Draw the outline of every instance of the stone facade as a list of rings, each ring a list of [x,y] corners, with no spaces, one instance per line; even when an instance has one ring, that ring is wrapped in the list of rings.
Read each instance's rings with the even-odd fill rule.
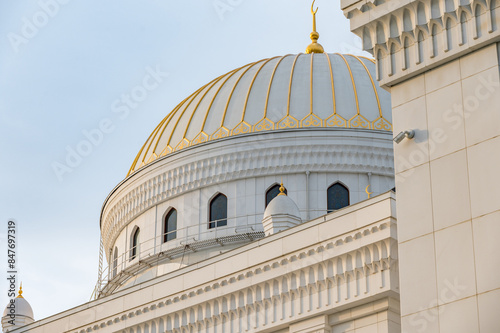
[[[376,1],[342,0],[341,6],[346,16],[350,21],[352,31],[362,38],[363,49],[373,54],[377,62],[377,79],[382,87],[388,88],[469,53],[500,40],[500,30],[498,26],[500,22],[500,3],[495,0],[474,1],[468,0],[457,1],[453,0],[403,1],[398,0]],[[392,96],[396,95],[391,91]]]
[[[498,213],[500,206],[496,192],[500,185],[498,174],[500,167],[500,124],[499,27],[499,1],[342,1],[342,6],[354,32],[363,38],[365,49],[377,56],[380,84],[391,91],[393,112],[394,133],[407,130],[415,130],[415,138],[395,145],[396,186],[398,191],[398,234],[400,259],[402,332],[496,332],[500,326],[500,318],[491,310],[500,308],[500,261],[496,255],[500,249],[499,244],[493,236],[499,234]]]
[[[62,332],[80,333],[89,332],[157,333],[162,332],[351,332],[362,329],[372,332],[400,332],[398,261],[394,192],[388,192],[238,248],[194,265],[183,268],[56,315],[18,329],[13,332],[47,333]]]
[[[370,184],[371,191],[376,195],[394,188],[392,146],[390,133],[362,130],[331,130],[309,129],[305,130],[288,130],[272,133],[234,137],[189,148],[157,161],[127,179],[116,187],[103,206],[101,221],[102,239],[108,263],[113,263],[112,251],[118,249],[117,269],[107,268],[108,277],[103,282],[103,295],[108,295],[113,291],[197,262],[264,236],[262,218],[265,208],[265,194],[267,189],[282,179],[288,190],[288,195],[299,207],[302,221],[307,221],[327,213],[327,188],[337,181],[349,187],[350,204],[366,199],[366,186]],[[207,229],[210,198],[219,193],[225,194],[228,199],[227,226]],[[162,241],[163,229],[162,222],[169,209],[174,208],[178,211],[177,238],[166,243]],[[134,259],[130,258],[131,236],[135,228],[140,228],[141,245]]]

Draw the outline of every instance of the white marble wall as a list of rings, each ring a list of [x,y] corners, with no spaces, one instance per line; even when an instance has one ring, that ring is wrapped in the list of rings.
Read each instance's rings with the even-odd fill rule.
[[[491,310],[500,308],[500,244],[497,237],[500,233],[500,201],[497,192],[500,187],[500,83],[497,44],[492,44],[393,87],[392,92],[394,131],[413,129],[417,132],[414,140],[406,140],[395,146],[395,154],[400,262],[402,327],[404,332],[495,332],[500,326],[500,317]]]
[[[500,250],[496,236],[499,231],[497,214],[500,208],[497,191],[500,186],[498,171],[500,167],[500,90],[498,42],[500,38],[500,2],[495,0],[486,1],[474,0],[455,1],[441,0],[405,1],[392,0],[383,1],[341,0],[341,7],[351,23],[351,30],[363,39],[363,48],[377,56],[378,82],[391,91],[393,112],[394,133],[411,129],[417,131],[414,140],[405,140],[395,147],[396,188],[397,186],[400,254],[402,332],[495,332],[500,326],[500,318],[491,310],[500,308],[500,261],[497,254]],[[418,58],[418,34],[424,36],[421,41],[422,57]]]
[[[342,311],[328,317],[331,328],[331,333],[380,333],[384,332],[391,333],[401,333],[401,328],[399,308],[400,308],[399,300],[392,298],[380,300]]]
[[[60,332],[77,333],[95,332],[146,333],[175,332],[247,332],[304,333],[311,332],[332,333],[332,328],[337,332],[362,333],[392,333],[399,324],[399,318],[391,315],[398,312],[399,285],[394,192],[389,192],[265,238],[221,255],[147,281],[20,328],[15,332],[46,333]],[[355,330],[349,329],[349,323],[353,324]]]
[[[391,135],[383,132],[346,130],[320,131],[286,131],[246,137],[234,137],[185,150],[150,165],[127,179],[114,190],[104,205],[101,226],[108,262],[110,251],[117,247],[119,255],[117,273],[163,251],[190,243],[239,233],[264,231],[261,223],[265,207],[265,194],[267,189],[282,180],[290,198],[296,202],[301,212],[303,222],[327,214],[327,188],[338,180],[349,188],[351,205],[368,198],[365,190],[370,175],[372,197],[394,188]],[[208,229],[209,201],[217,193],[224,193],[228,199],[228,226]],[[159,272],[163,272],[194,263],[234,247],[225,245],[221,247],[208,249],[204,253],[187,251],[182,259],[172,257]],[[163,232],[163,218],[172,206],[177,210],[177,238],[164,244],[161,236]],[[131,235],[135,227],[141,228],[139,254],[134,260],[130,260]],[[309,195],[306,194],[306,171],[309,171]],[[203,166],[207,158],[216,161],[211,167]],[[145,278],[134,272],[134,281],[141,281]],[[189,163],[195,163],[199,170],[195,170]],[[172,180],[171,174],[175,174],[177,178]],[[165,179],[164,185],[157,179]],[[168,182],[176,184],[168,187]]]

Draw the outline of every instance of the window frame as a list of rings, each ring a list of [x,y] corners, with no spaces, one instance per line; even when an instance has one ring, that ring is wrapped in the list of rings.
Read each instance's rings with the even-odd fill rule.
[[[118,264],[118,248],[116,245],[115,248],[113,252],[112,263],[112,275],[113,279],[117,274]]]
[[[336,211],[336,210],[344,208],[350,205],[350,192],[348,186],[347,186],[343,183],[339,181],[337,181],[328,186],[326,193],[327,195],[327,213],[330,213]],[[330,203],[329,198],[329,190],[335,186],[337,186],[337,185],[342,187],[342,188],[346,190],[347,196],[347,205],[345,205],[341,207],[335,209],[335,208],[330,209],[329,204]],[[334,198],[332,198],[332,202],[335,203]]]
[[[227,226],[228,204],[228,199],[226,195],[220,192],[218,192],[209,200],[208,207],[208,229],[214,229],[218,227],[220,227]],[[224,197],[225,199],[225,217],[223,217],[219,219],[212,219],[212,209],[214,201],[215,201],[220,197]]]
[[[140,242],[140,229],[137,225],[131,234],[130,251],[130,261],[134,260],[138,255]]]
[[[162,234],[163,238],[163,243],[166,243],[173,240],[177,238],[177,228],[178,216],[178,212],[175,208],[171,207],[166,212],[163,219],[163,230]],[[169,226],[168,222],[169,217],[174,213],[176,214],[175,219],[175,227],[173,230],[169,231]],[[173,237],[170,236],[173,235]]]

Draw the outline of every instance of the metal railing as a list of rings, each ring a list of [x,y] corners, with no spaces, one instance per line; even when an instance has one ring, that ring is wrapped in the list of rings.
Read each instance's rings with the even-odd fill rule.
[[[211,221],[174,230],[143,241],[140,240],[139,245],[121,250],[115,258],[114,248],[109,256],[111,264],[102,269],[90,299],[96,299],[102,295],[105,289],[112,290],[116,289],[131,276],[141,271],[149,268],[162,261],[169,261],[190,252],[195,252],[200,249],[216,246],[221,246],[227,243],[233,243],[252,240],[264,237],[262,221],[262,214],[254,214]],[[309,210],[313,218],[329,213],[331,211],[324,210]],[[114,284],[113,288],[109,287],[110,282]],[[225,222],[226,226],[219,226]],[[305,214],[305,210],[300,211]]]
[[[143,234],[142,229],[139,237],[139,244],[135,247],[130,247],[125,249],[121,249],[116,257],[113,248],[109,256],[111,264],[102,269],[102,274],[99,278],[92,294],[91,299],[95,299],[99,297],[104,287],[110,282],[124,272],[127,274],[128,270],[136,273],[141,270],[137,267],[142,263],[146,263],[152,259],[161,260],[171,260],[186,253],[185,251],[194,252],[198,249],[215,246],[219,246],[228,243],[240,242],[245,240],[249,241],[254,239],[263,237],[263,229],[261,221],[261,213],[252,215],[240,216],[211,221],[174,230],[143,241],[140,238]],[[226,226],[220,226],[225,222]]]

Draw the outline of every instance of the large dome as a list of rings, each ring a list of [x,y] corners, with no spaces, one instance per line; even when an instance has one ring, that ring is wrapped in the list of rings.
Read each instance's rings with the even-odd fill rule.
[[[231,250],[302,221],[309,221],[330,212],[336,196],[342,198],[342,207],[365,200],[368,185],[375,196],[394,188],[393,149],[390,94],[379,88],[375,78],[375,65],[370,59],[351,55],[312,53],[264,59],[234,70],[205,85],[183,101],[159,123],[138,154],[129,172],[129,176],[112,191],[104,203],[101,214],[101,231],[103,250],[110,265],[104,285],[96,288],[96,295],[108,295]],[[278,179],[288,184],[287,195],[274,198]]]
[[[129,170],[129,174],[165,155],[197,144],[230,136],[258,132],[310,127],[337,128],[350,128],[387,131],[392,131],[390,95],[375,83],[375,66],[373,61],[367,58],[350,55],[334,54],[312,54],[289,55],[261,60],[234,70],[217,78],[199,89],[183,101],[160,122],[141,149]]]

